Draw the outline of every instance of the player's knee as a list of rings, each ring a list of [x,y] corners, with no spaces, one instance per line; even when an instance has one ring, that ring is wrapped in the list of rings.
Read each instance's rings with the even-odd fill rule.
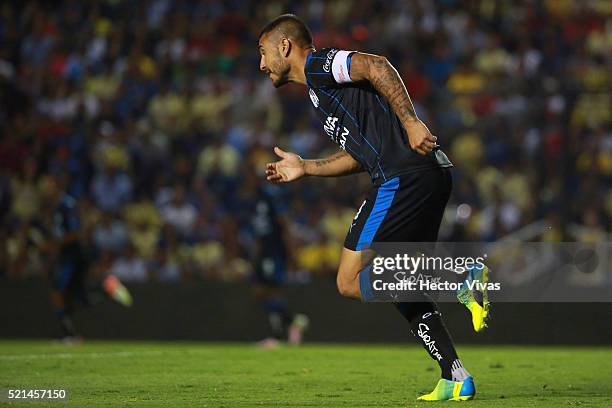
[[[337,287],[339,294],[345,297],[347,296],[348,292],[348,286],[339,276],[337,279]]]
[[[339,273],[337,280],[337,287],[338,291],[343,297],[354,298],[359,298],[359,289],[357,284],[356,286],[356,282],[345,279],[347,278],[342,278]]]

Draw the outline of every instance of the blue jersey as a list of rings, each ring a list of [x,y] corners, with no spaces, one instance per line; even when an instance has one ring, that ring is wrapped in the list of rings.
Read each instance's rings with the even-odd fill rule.
[[[308,56],[304,69],[310,98],[318,116],[322,123],[324,132],[337,144],[363,166],[368,172],[374,185],[379,185],[399,175],[436,167],[453,167],[443,151],[437,149],[424,156],[420,155],[409,147],[406,131],[388,103],[368,82],[352,83],[350,77],[350,59],[353,52],[331,48],[311,52]]]
[[[259,244],[259,256],[284,256],[286,252],[284,237],[284,232],[280,220],[281,212],[276,204],[274,197],[261,188],[255,197],[251,219],[251,229],[255,237]]]
[[[53,214],[52,234],[55,239],[62,239],[69,233],[79,230],[80,226],[80,219],[76,202],[72,197],[65,195]],[[69,243],[63,244],[60,249],[60,262],[81,262],[83,257],[81,245],[78,240]]]

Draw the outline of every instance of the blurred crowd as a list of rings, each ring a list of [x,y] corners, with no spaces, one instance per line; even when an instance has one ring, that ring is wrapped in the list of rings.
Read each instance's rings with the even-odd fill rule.
[[[539,220],[546,227],[525,239],[556,241],[599,241],[609,239],[612,198],[612,2],[605,0],[482,1],[436,0],[233,1],[203,0],[66,0],[54,2],[11,0],[0,3],[0,278],[19,279],[45,275],[53,266],[53,249],[46,244],[55,215],[48,195],[58,187],[75,199],[80,218],[80,233],[93,274],[113,273],[127,280],[245,279],[249,272],[250,249],[254,244],[248,221],[256,189],[267,188],[283,208],[291,244],[291,269],[297,277],[334,272],[345,233],[370,184],[367,174],[335,179],[308,179],[285,186],[265,186],[263,171],[275,145],[309,158],[332,153],[336,148],[323,133],[304,88],[292,85],[276,90],[258,68],[257,38],[262,25],[277,15],[291,11],[303,18],[313,31],[316,47],[330,46],[385,55],[401,73],[420,117],[428,124],[455,165],[455,189],[442,226],[441,239],[490,241],[512,234]]]

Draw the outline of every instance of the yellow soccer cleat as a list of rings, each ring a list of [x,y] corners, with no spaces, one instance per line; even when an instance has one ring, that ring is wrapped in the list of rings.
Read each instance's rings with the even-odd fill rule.
[[[489,301],[486,286],[489,281],[489,269],[485,264],[481,267],[473,266],[469,271],[466,279],[463,283],[461,288],[457,292],[457,299],[471,312],[473,328],[476,332],[480,332],[486,328],[489,317],[490,302]],[[475,283],[482,284],[480,288],[475,287]],[[472,284],[472,289],[469,288]]]
[[[452,381],[444,379],[440,379],[435,388],[431,393],[423,395],[416,399],[420,401],[464,401],[473,399],[476,393],[473,377],[469,376],[463,381]]]

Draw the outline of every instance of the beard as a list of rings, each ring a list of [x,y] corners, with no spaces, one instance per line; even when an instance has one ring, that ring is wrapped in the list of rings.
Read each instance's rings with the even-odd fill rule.
[[[273,72],[277,77],[273,82],[273,87],[278,88],[290,82],[289,77],[290,68],[289,64],[285,64],[279,63],[274,72]]]

